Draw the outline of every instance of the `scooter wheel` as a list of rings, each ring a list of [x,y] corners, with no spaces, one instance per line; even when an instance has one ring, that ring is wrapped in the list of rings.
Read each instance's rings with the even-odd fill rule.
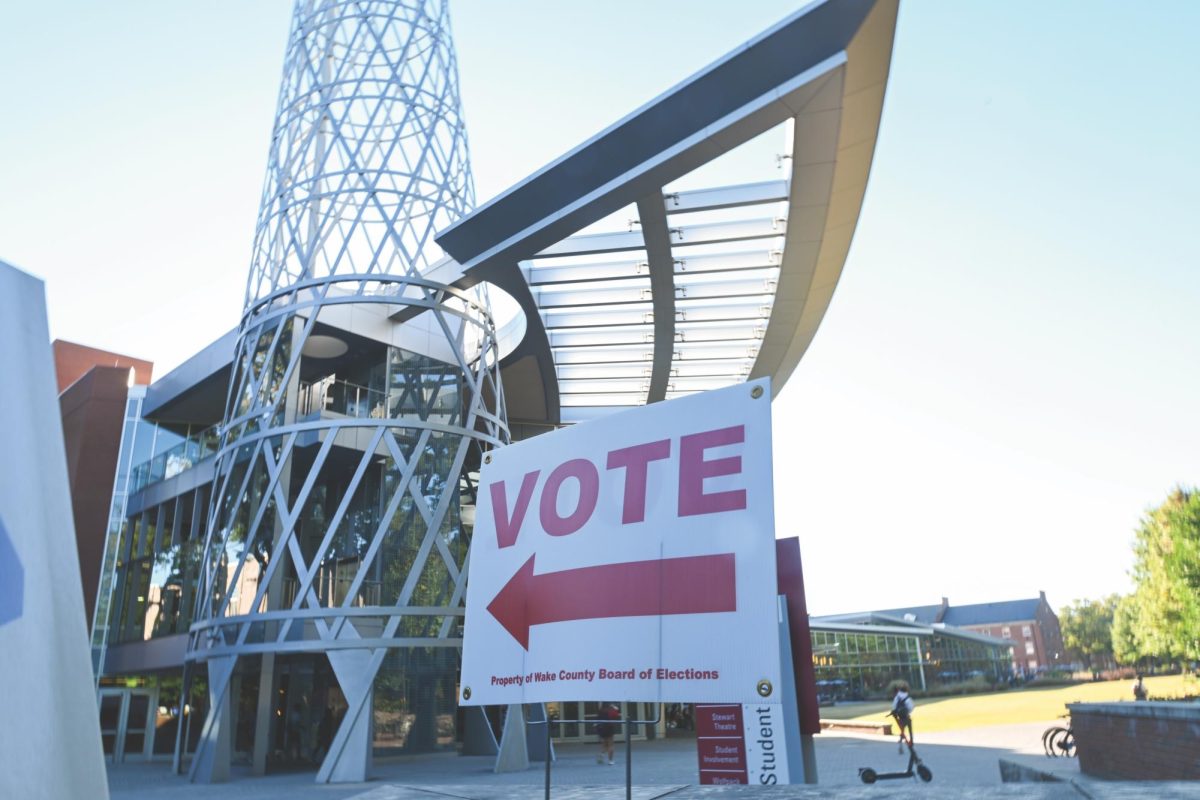
[[[876,782],[877,774],[872,768],[865,768],[859,770],[860,777],[863,783],[868,784],[872,784]]]
[[[933,776],[931,770],[923,764],[916,766],[916,772],[922,782],[930,782]]]

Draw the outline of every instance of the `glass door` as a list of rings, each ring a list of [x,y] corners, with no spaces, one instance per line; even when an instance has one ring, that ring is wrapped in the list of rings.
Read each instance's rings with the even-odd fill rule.
[[[99,695],[99,710],[103,749],[106,760],[113,762],[119,762],[117,755],[117,747],[120,740],[120,725],[123,714],[125,690],[119,689],[101,689]]]
[[[156,716],[156,702],[157,689],[128,689],[124,725],[124,734],[121,750],[122,760],[133,761],[146,761],[152,756]]]
[[[127,761],[146,761],[152,756],[155,729],[157,689],[138,689],[104,688],[99,691],[99,711],[103,747],[106,760],[118,764]]]

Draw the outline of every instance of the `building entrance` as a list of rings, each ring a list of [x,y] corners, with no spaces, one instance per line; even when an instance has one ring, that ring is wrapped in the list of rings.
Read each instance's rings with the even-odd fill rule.
[[[127,761],[146,761],[153,757],[158,688],[119,688],[105,687],[99,691],[99,708],[103,746],[106,760],[118,764]]]
[[[546,704],[547,712],[552,720],[562,719],[573,720],[598,720],[601,704],[597,702],[572,702],[554,702]],[[596,723],[588,721],[583,723],[567,722],[559,724],[556,728],[555,741],[566,742],[581,742],[597,740]],[[655,705],[650,703],[622,702],[618,704],[622,719],[652,719],[655,712]],[[647,724],[633,725],[632,737],[634,741],[659,738],[662,734],[658,727]],[[624,728],[620,727],[616,739],[624,741]]]
[[[274,687],[268,765],[269,772],[316,768],[324,757],[339,723],[346,710],[346,703],[327,659],[322,655],[303,654],[278,658],[275,664]]]

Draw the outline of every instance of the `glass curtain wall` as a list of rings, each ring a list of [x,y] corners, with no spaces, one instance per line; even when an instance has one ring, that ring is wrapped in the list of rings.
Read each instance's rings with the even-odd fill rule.
[[[886,695],[888,685],[894,680],[903,680],[916,688],[922,688],[920,638],[917,634],[905,635],[864,632],[838,632],[813,630],[811,634],[818,693],[820,700],[858,700]]]
[[[210,486],[206,484],[127,517],[118,538],[113,598],[110,618],[113,622],[109,637],[110,644],[149,639],[154,637],[185,633],[192,621],[195,593],[203,550],[203,513],[207,505]]]
[[[861,631],[812,630],[811,634],[819,699],[824,702],[886,698],[891,681],[903,680],[915,689],[930,690],[975,679],[983,679],[990,683],[1006,682],[1011,672],[1011,648],[935,631],[932,635],[917,631],[907,634],[873,632],[868,625]]]

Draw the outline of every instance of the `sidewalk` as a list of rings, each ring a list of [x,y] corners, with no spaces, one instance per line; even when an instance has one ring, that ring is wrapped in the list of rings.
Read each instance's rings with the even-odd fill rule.
[[[635,800],[707,798],[713,796],[772,798],[924,798],[928,800],[1026,798],[1033,800],[1127,800],[1144,797],[1200,800],[1200,784],[1117,784],[1078,779],[1074,782],[1001,784],[998,759],[1019,760],[1042,769],[1052,766],[1069,779],[1079,775],[1074,759],[1048,759],[1042,754],[1040,737],[1047,723],[998,726],[918,737],[918,752],[935,777],[930,785],[902,779],[865,786],[858,778],[858,768],[869,766],[879,771],[903,771],[908,759],[897,752],[896,739],[864,734],[826,732],[815,738],[820,785],[765,787],[698,787],[695,742],[689,739],[668,739],[634,745],[633,776]],[[540,763],[521,773],[493,774],[491,757],[463,757],[449,752],[377,760],[371,781],[364,784],[316,785],[312,771],[255,778],[235,770],[233,782],[216,786],[194,785],[172,774],[165,763],[126,765],[110,770],[109,781],[113,800],[168,800],[213,797],[229,800],[430,800],[453,798],[473,800],[540,800],[544,775]],[[624,797],[624,748],[619,746],[617,766],[596,764],[594,745],[563,745],[551,772],[553,800],[595,800]]]

